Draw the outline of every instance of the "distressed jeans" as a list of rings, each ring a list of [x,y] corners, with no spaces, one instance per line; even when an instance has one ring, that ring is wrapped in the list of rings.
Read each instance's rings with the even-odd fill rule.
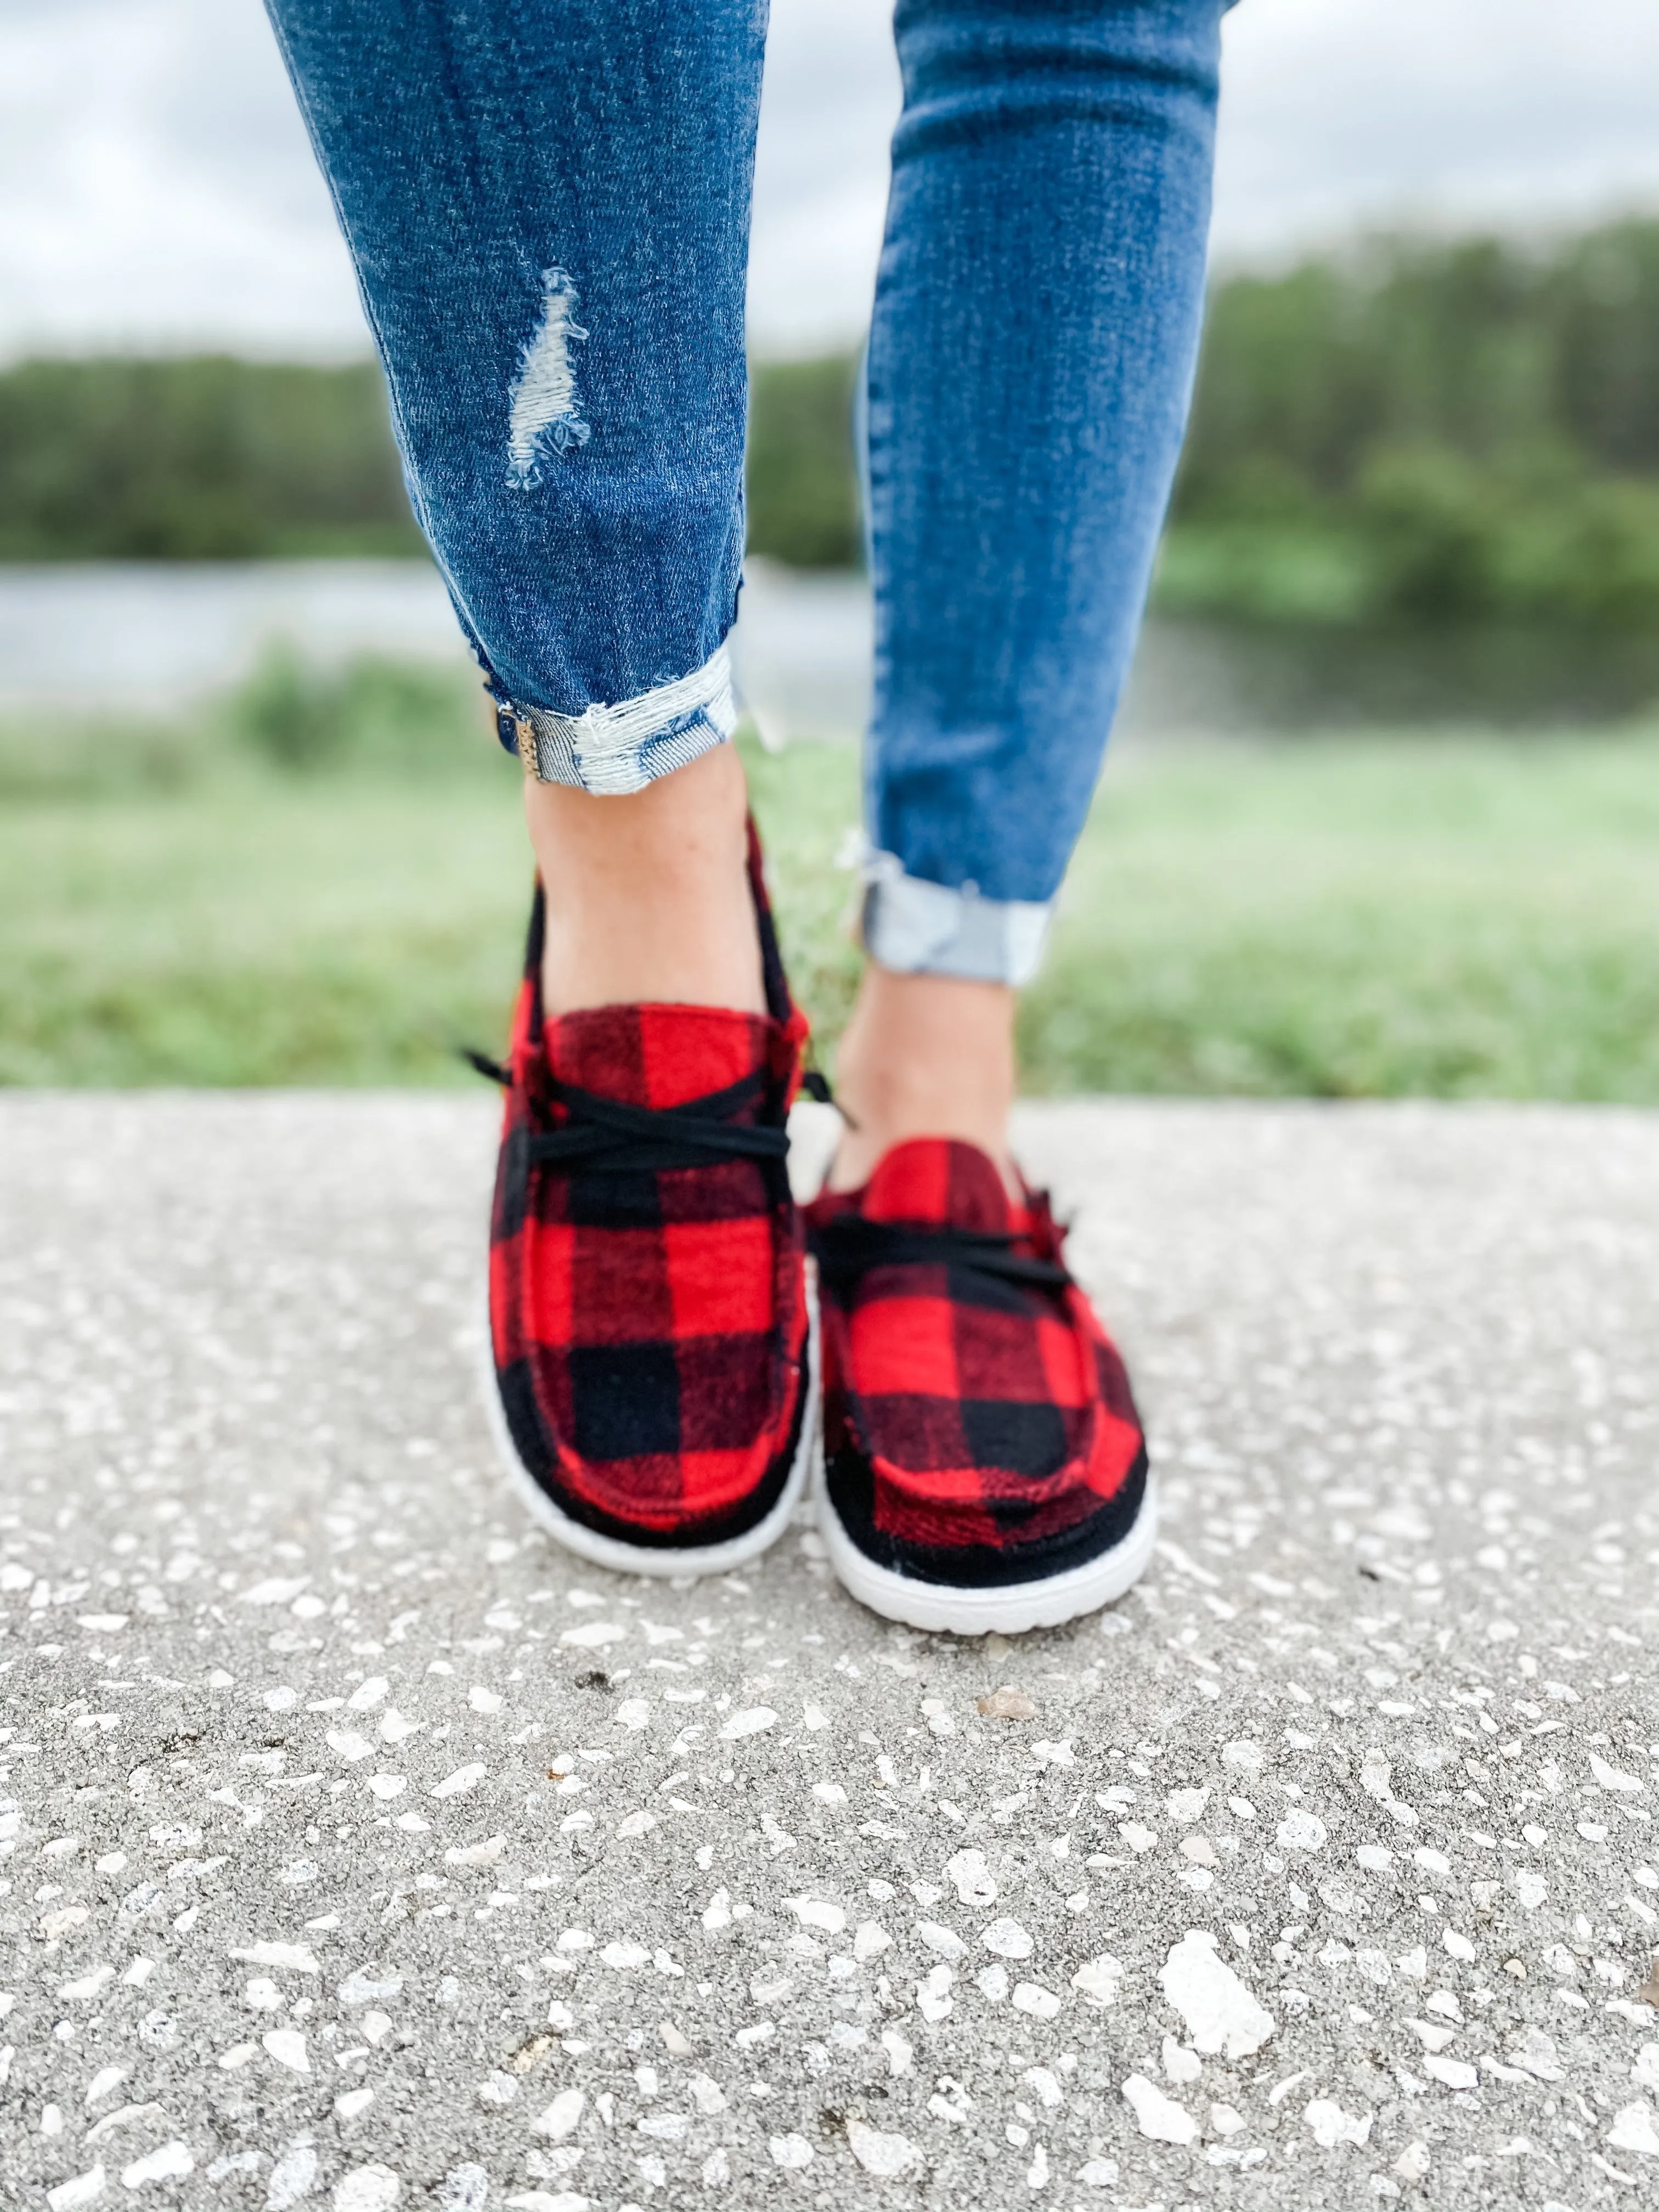
[[[726,641],[736,614],[744,553],[744,286],[766,0],[267,0],[356,265],[415,509],[495,699],[501,736],[537,775],[605,793],[635,791],[728,738],[738,716]],[[1136,635],[1188,404],[1200,321],[1223,0],[898,0],[895,27],[904,88],[860,412],[877,650],[866,763],[866,945],[888,968],[1021,983],[1036,967],[1052,904],[1088,807]]]

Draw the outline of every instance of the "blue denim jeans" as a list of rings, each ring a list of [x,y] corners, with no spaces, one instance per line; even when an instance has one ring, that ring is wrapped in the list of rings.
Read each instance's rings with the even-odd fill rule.
[[[744,550],[744,282],[766,0],[267,0],[350,247],[385,371],[411,499],[497,703],[501,735],[536,775],[606,793],[635,791],[729,737],[737,716],[726,642],[736,613]],[[898,0],[895,27],[905,88],[860,407],[876,635],[875,687],[866,760],[867,948],[887,967],[1023,982],[1037,964],[1051,906],[1087,808],[1131,654],[1188,404],[1200,320],[1222,0]]]

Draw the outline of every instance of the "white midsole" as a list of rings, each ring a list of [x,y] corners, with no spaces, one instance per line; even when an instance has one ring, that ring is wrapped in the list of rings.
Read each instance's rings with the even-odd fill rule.
[[[739,1535],[706,1546],[678,1547],[638,1545],[593,1530],[563,1512],[525,1467],[514,1442],[502,1408],[495,1369],[486,1302],[482,1384],[486,1416],[500,1457],[512,1483],[533,1517],[562,1547],[590,1563],[617,1572],[672,1578],[717,1575],[744,1565],[756,1559],[783,1534],[803,1494],[818,1453],[820,1367],[819,1328],[816,1289],[809,1273],[805,1287],[808,1311],[806,1398],[794,1460],[780,1496],[763,1519]]]
[[[1155,1545],[1158,1513],[1156,1485],[1149,1474],[1137,1518],[1115,1546],[1079,1566],[1029,1582],[996,1587],[958,1587],[921,1581],[878,1564],[859,1547],[844,1528],[824,1486],[820,1492],[818,1521],[832,1567],[851,1595],[880,1615],[917,1629],[972,1636],[994,1632],[1014,1635],[1036,1627],[1057,1626],[1101,1607],[1122,1595],[1149,1565]]]

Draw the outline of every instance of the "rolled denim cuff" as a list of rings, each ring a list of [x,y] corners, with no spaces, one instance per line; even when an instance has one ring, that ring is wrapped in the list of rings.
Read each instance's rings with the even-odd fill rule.
[[[497,710],[503,741],[517,750],[527,772],[543,781],[560,783],[603,795],[629,794],[700,757],[731,737],[738,719],[728,649],[723,642],[706,663],[689,675],[617,704],[591,704],[579,717],[499,702]]]
[[[1053,903],[990,900],[971,884],[956,890],[909,876],[895,855],[872,851],[865,857],[861,932],[866,950],[881,966],[897,972],[945,975],[1019,987],[1031,981],[1042,963],[1053,912]]]

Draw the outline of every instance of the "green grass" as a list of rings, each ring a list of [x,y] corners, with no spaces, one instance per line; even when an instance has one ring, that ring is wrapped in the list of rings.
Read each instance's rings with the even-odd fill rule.
[[[1255,1095],[1505,1097],[1659,1103],[1659,731],[1543,740],[1420,735],[1191,750],[1125,759],[1109,775],[1074,865],[1049,964],[1022,1010],[1029,1088]],[[0,1081],[15,1084],[438,1084],[471,1080],[452,1054],[457,1042],[498,1042],[514,988],[529,878],[514,765],[497,754],[465,684],[371,665],[329,681],[274,663],[240,694],[183,725],[134,732],[0,733]],[[793,977],[829,1053],[856,978],[856,956],[841,928],[852,887],[835,857],[858,807],[852,750],[804,744],[776,758],[746,750]]]
[[[1493,1097],[1659,1103],[1659,733],[1540,741],[1470,738],[1309,741],[1290,748],[1204,751],[1108,781],[1074,864],[1051,963],[1024,1007],[1024,1044],[1033,1083],[1040,1087],[1258,1095]]]

